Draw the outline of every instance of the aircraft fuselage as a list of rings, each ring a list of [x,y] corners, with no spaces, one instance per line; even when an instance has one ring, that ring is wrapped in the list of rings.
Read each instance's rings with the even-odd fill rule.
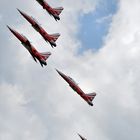
[[[40,33],[40,34],[44,39],[45,41],[49,42],[52,47],[56,47],[56,43],[52,40],[54,40],[54,37],[48,34],[39,24],[36,20],[25,13],[21,11],[18,9],[18,10],[23,17],[29,22],[36,31]]]
[[[33,46],[27,38],[16,31],[12,29],[8,26],[7,26],[12,33],[20,40],[22,45],[27,49],[35,61],[36,61],[36,59],[40,62],[41,66],[43,65],[47,65],[45,58],[45,57],[40,54],[35,48],[34,46],[33,48]]]
[[[75,82],[74,80],[73,82],[73,79],[67,76],[61,72],[57,70],[57,71],[62,78],[68,83],[70,87],[82,97],[89,105],[93,106],[92,100],[91,102],[90,99],[88,97],[82,90]]]

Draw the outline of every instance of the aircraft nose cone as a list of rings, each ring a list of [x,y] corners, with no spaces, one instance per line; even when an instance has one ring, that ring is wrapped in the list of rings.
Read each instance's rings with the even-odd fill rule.
[[[20,12],[21,12],[18,8],[16,9]]]
[[[59,74],[60,74],[59,70],[55,69]]]
[[[7,24],[7,28],[10,29],[11,29],[8,25]]]
[[[63,76],[63,75],[60,71],[56,69],[56,71],[57,71],[59,75]]]
[[[10,28],[7,24],[7,28],[12,32],[15,32]]]
[[[20,10],[17,8],[17,9],[21,15],[24,15],[24,13]]]
[[[18,12],[22,14],[24,14],[18,9],[17,7]]]

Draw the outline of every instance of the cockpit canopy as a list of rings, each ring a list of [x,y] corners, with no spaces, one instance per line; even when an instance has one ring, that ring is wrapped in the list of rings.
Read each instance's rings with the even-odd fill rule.
[[[26,36],[22,34],[23,37],[27,40],[28,40]]]
[[[69,76],[68,77],[71,81],[77,85],[78,85],[75,81],[74,79]]]

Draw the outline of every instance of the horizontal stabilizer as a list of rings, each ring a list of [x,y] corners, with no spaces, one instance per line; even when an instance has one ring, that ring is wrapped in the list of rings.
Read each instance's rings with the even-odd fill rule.
[[[87,94],[86,93],[87,96],[90,100],[91,101],[95,98],[96,94],[95,92]]]
[[[61,15],[60,14],[64,8],[62,7],[58,7],[53,9],[56,11],[57,15]]]
[[[41,53],[40,53],[45,59],[46,61],[48,59],[51,54],[50,52],[43,52]]]
[[[56,34],[50,34],[50,35],[53,39],[54,42],[59,38],[60,34],[58,33],[54,33]]]

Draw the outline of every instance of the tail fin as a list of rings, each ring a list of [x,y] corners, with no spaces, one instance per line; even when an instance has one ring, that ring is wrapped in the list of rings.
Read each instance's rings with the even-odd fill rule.
[[[60,34],[58,33],[54,33],[56,34],[50,34],[50,35],[53,39],[54,42],[59,38]]]
[[[64,8],[62,7],[58,7],[56,8],[52,8],[56,11],[54,12],[57,12],[57,15],[60,15]]]
[[[43,59],[47,60],[51,54],[50,52],[43,52],[41,53],[40,54],[45,58]]]
[[[96,94],[95,92],[87,94],[86,94],[90,101],[91,101],[95,98]]]

